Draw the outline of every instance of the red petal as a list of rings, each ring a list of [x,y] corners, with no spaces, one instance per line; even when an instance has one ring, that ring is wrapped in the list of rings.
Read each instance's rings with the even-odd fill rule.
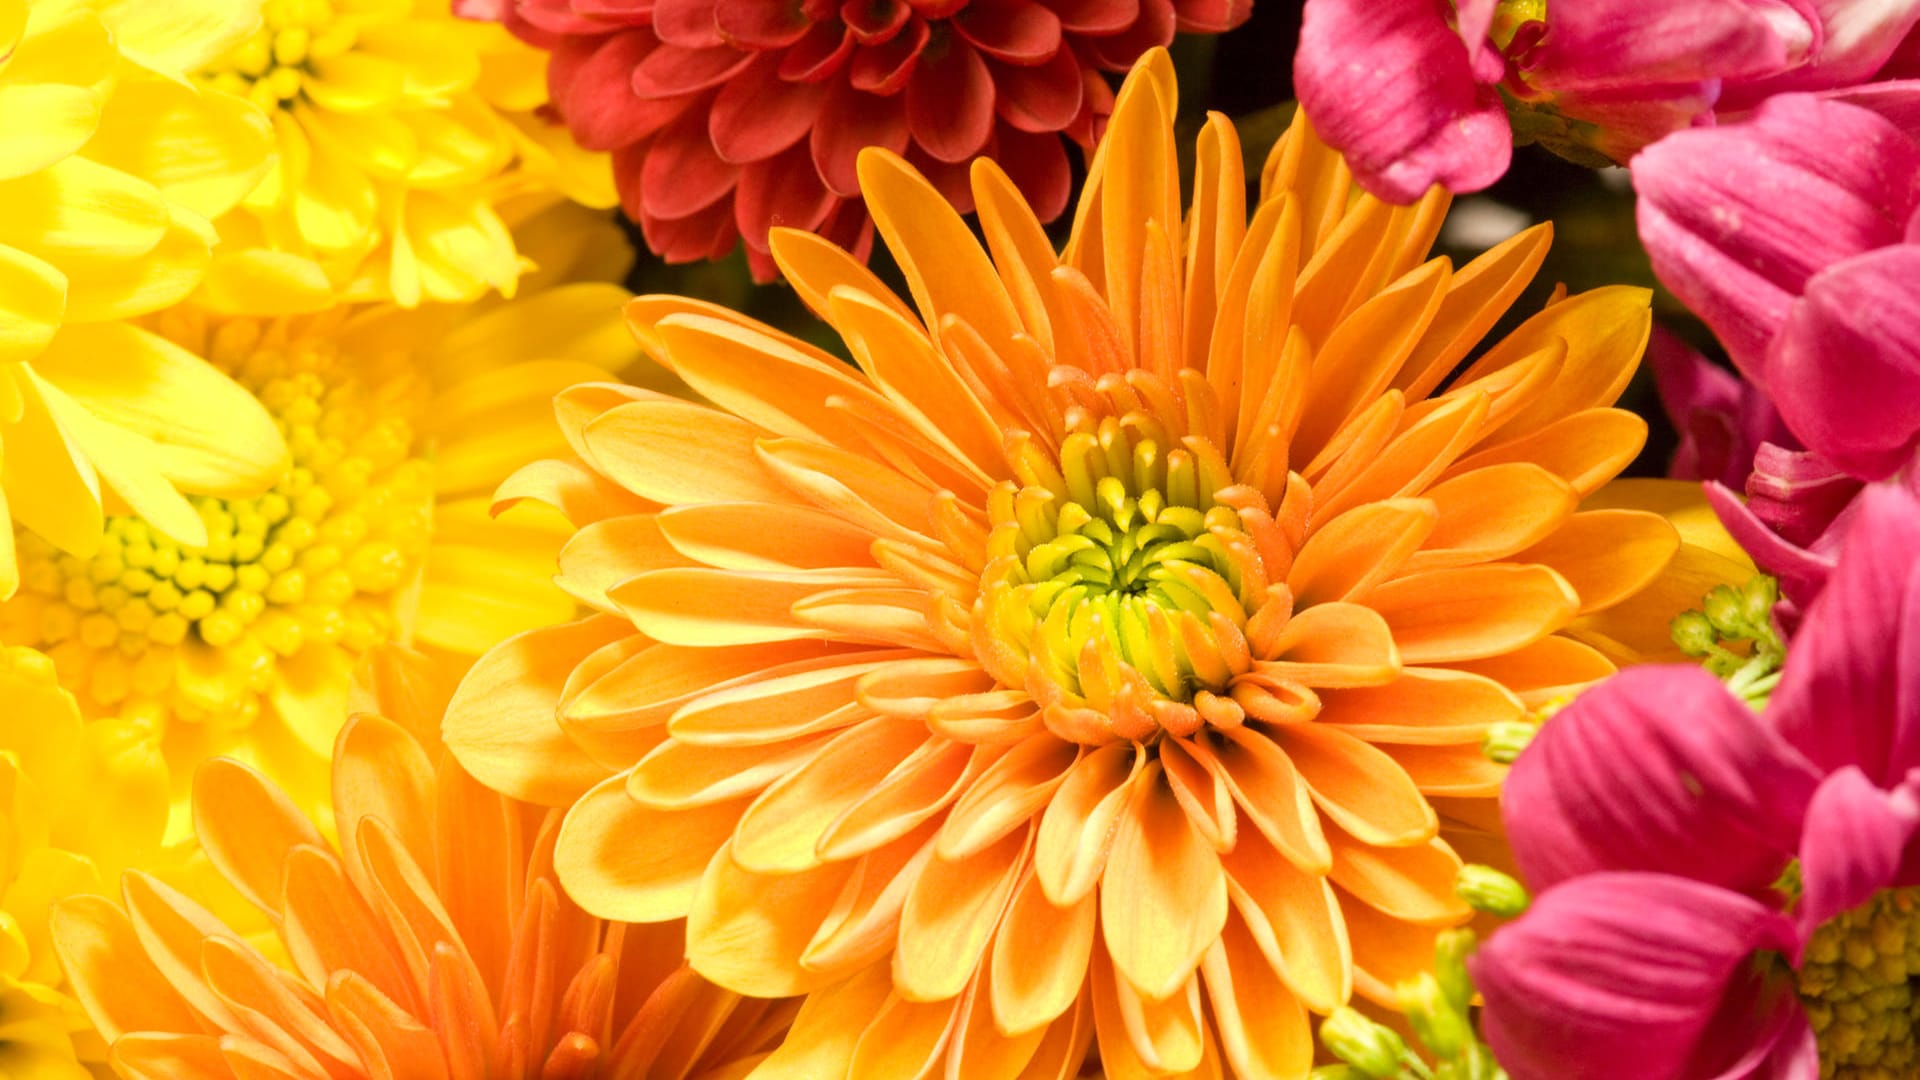
[[[854,38],[850,32],[829,22],[816,23],[806,36],[783,55],[778,71],[779,77],[789,81],[822,81],[838,71],[854,48]]]
[[[1139,17],[1122,33],[1089,42],[1092,51],[1102,65],[1112,71],[1126,71],[1135,60],[1151,48],[1169,44],[1174,37],[1176,21],[1172,0],[1141,0]]]
[[[968,8],[953,19],[951,25],[958,34],[988,56],[1016,65],[1037,65],[1045,62],[1061,51],[1062,34],[1060,21],[1054,13],[1032,0],[975,0]]]
[[[724,160],[742,164],[765,160],[800,141],[814,123],[827,94],[827,87],[819,83],[797,83],[784,81],[775,73],[779,62],[771,56],[765,56],[724,87],[715,100],[708,120],[715,149]]]
[[[1061,214],[1067,206],[1072,184],[1071,168],[1061,138],[1056,134],[1037,135],[1002,127],[998,133],[998,148],[994,156],[1023,194],[1041,223],[1051,222]]]
[[[897,153],[904,152],[910,139],[903,104],[896,98],[885,98],[860,92],[844,80],[837,83],[811,132],[810,147],[813,162],[821,178],[836,195],[856,199],[860,193],[856,166],[859,151],[867,145],[882,146]]]
[[[549,79],[565,89],[561,111],[577,141],[589,150],[608,150],[632,144],[670,123],[689,104],[685,99],[649,101],[635,96],[630,85],[629,72],[655,48],[655,41],[647,31],[635,30],[605,40],[576,66],[561,61],[572,52],[556,52]]]
[[[793,0],[720,0],[714,7],[714,21],[722,37],[744,49],[771,49],[788,47],[801,40],[813,26],[798,3]]]
[[[644,25],[652,18],[655,5],[653,0],[572,0],[571,7],[578,15],[594,20],[603,20],[616,22],[626,25]],[[603,25],[597,29],[604,31]]]
[[[768,231],[773,225],[812,231],[825,219],[838,201],[826,188],[815,171],[805,146],[794,146],[771,160],[754,163],[743,171],[735,198],[735,220],[750,249],[768,251]]]
[[[982,56],[965,42],[947,35],[947,49],[929,48],[909,83],[906,96],[906,116],[915,141],[936,159],[952,162],[965,161],[979,152],[992,133],[995,95],[992,77]]]
[[[662,41],[685,48],[697,49],[722,45],[723,40],[716,25],[713,0],[655,0],[653,8],[653,27]]]
[[[928,20],[937,20],[952,17],[968,5],[969,0],[907,0],[917,14]]]
[[[1252,0],[1175,0],[1178,30],[1187,33],[1222,33],[1238,27],[1251,16]]]
[[[730,194],[739,179],[740,167],[721,160],[713,149],[704,116],[692,112],[653,139],[642,164],[639,191],[643,209],[648,216],[664,219],[684,218],[701,211]]]
[[[635,215],[648,248],[668,263],[683,263],[719,259],[732,250],[739,238],[734,219],[734,208],[731,201],[723,199],[707,209],[689,217],[677,219],[657,219],[643,214]],[[630,192],[622,185],[623,203],[632,211],[630,197],[637,197],[637,192]],[[616,160],[616,177],[620,178],[620,170]]]
[[[630,79],[633,93],[649,99],[676,97],[715,87],[732,78],[752,62],[756,55],[723,45],[700,49],[688,49],[668,44],[656,49],[633,69]]]
[[[907,23],[913,11],[902,0],[846,0],[840,9],[840,17],[860,45],[878,45],[892,39]]]
[[[1076,34],[1100,36],[1118,33],[1132,25],[1138,17],[1141,0],[1046,0],[1047,5],[1055,14],[1067,32]]]
[[[874,226],[863,201],[855,199],[841,202],[816,231],[823,238],[849,252],[857,260],[863,263],[868,260],[874,235]]]
[[[900,92],[907,84],[930,37],[930,28],[924,20],[916,19],[910,22],[905,32],[893,38],[883,45],[862,48],[855,54],[851,74],[852,84],[858,89],[883,96]]]
[[[1019,130],[1040,133],[1056,133],[1064,130],[1079,116],[1086,98],[1081,63],[1072,49],[1061,49],[1046,63],[1033,67],[998,66],[994,68],[997,113],[1006,123]]]
[[[607,32],[611,28],[590,18],[583,18],[567,0],[522,0],[513,6],[510,23],[519,21],[548,33],[566,35],[593,35]]]

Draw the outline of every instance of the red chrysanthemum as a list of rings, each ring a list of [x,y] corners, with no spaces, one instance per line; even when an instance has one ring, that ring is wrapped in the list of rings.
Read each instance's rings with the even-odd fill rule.
[[[1176,31],[1220,32],[1245,21],[1253,0],[455,0],[461,14],[502,21],[520,37],[551,52],[550,99],[583,147],[612,152],[622,203],[653,251],[673,263],[722,257],[744,236],[754,275],[768,281],[776,272],[768,247],[769,228],[782,225],[819,233],[864,259],[873,236],[855,172],[858,151],[872,144],[903,154],[964,212],[972,208],[966,163],[983,154],[1002,163],[1045,221],[1066,207],[1071,178],[1062,134],[1089,151],[1114,98],[1100,71],[1123,71],[1148,48],[1168,43]]]

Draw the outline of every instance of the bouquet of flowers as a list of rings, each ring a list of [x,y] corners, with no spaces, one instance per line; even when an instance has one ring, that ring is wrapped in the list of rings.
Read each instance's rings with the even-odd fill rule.
[[[1887,0],[0,0],[0,1078],[157,1080],[1901,1080],[1920,1077],[1920,1]]]

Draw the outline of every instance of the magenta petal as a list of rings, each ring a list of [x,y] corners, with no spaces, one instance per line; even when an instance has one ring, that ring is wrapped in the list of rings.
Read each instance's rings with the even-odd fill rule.
[[[1750,77],[1778,72],[1789,62],[1789,43],[1776,28],[1774,4],[1737,0],[1674,0],[1654,5],[1641,0],[1584,0],[1552,9],[1548,32],[1528,55],[1523,66],[1528,84],[1545,91],[1615,89],[1701,82],[1722,78]]]
[[[1804,610],[1824,588],[1833,568],[1833,558],[1826,553],[1798,546],[1773,531],[1738,495],[1719,483],[1709,482],[1704,487],[1707,500],[1723,526],[1760,569],[1778,578],[1783,597],[1798,610]]]
[[[1868,901],[1877,891],[1895,885],[1905,849],[1920,822],[1920,809],[1913,792],[1903,787],[1890,792],[1879,789],[1856,767],[1837,770],[1821,784],[1808,809],[1800,859],[1802,894],[1796,915],[1803,939],[1826,920]]]
[[[1888,2],[1863,2],[1859,0],[1807,0],[1820,23],[1820,45],[1811,62],[1769,78],[1727,86],[1729,103],[1740,108],[1779,93],[1855,86],[1877,75],[1883,78],[1893,77],[1881,70],[1895,54],[1896,49],[1920,21],[1920,6],[1895,0]]]
[[[1899,244],[1840,262],[1812,276],[1767,357],[1766,380],[1788,427],[1810,449],[1862,479],[1882,479],[1909,462],[1920,439],[1920,287],[1920,244]]]
[[[1879,787],[1892,787],[1920,762],[1920,558],[1920,497],[1902,484],[1880,484],[1865,488],[1855,501],[1837,566],[1796,636],[1779,686],[1772,698],[1766,718],[1824,772],[1855,764]]]
[[[1511,156],[1511,133],[1497,91],[1476,82],[1467,49],[1446,22],[1447,3],[1430,0],[1308,0],[1295,65],[1295,84],[1301,105],[1325,141],[1342,151],[1361,186],[1380,197],[1399,203],[1413,202],[1437,182],[1455,191],[1478,190],[1504,174]]]
[[[1502,794],[1502,809],[1515,859],[1529,885],[1538,888],[1602,870],[1651,871],[1688,877],[1740,892],[1758,892],[1773,882],[1795,850],[1802,811],[1819,778],[1810,766],[1715,678],[1696,666],[1631,667],[1596,687],[1553,716],[1511,770]]]
[[[1864,484],[1812,451],[1790,450],[1770,442],[1762,444],[1753,457],[1752,470],[1745,483],[1749,509],[1765,524],[1793,544],[1809,549],[1830,530]]]
[[[1745,375],[1767,390],[1761,371],[1766,350],[1785,321],[1791,305],[1813,274],[1839,260],[1900,242],[1908,218],[1920,205],[1920,147],[1880,116],[1863,108],[1792,94],[1766,103],[1751,122],[1678,132],[1650,146],[1632,161],[1640,233],[1659,278],[1710,325]]]
[[[1749,959],[1756,950],[1790,950],[1794,927],[1784,916],[1747,897],[1692,880],[1652,873],[1601,873],[1577,879],[1544,892],[1524,916],[1495,933],[1471,960],[1472,975],[1486,1002],[1481,1021],[1487,1040],[1514,1080],[1668,1080],[1721,1073],[1745,1058],[1756,1064],[1789,1030],[1792,1012],[1775,1007],[1750,1012],[1744,1024],[1728,1023],[1751,1004],[1756,989],[1746,982]]]

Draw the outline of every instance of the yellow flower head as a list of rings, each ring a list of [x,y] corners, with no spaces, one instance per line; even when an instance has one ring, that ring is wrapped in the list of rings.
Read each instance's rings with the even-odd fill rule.
[[[778,331],[696,301],[648,296],[627,309],[647,348],[712,405],[592,386],[562,395],[557,412],[578,457],[525,470],[501,491],[559,505],[579,528],[560,556],[560,583],[599,614],[505,642],[476,664],[448,709],[447,741],[477,778],[523,798],[572,805],[554,860],[569,895],[603,918],[686,919],[693,969],[742,993],[811,995],[790,1036],[757,1077],[1074,1076],[1093,1042],[1106,1075],[1304,1077],[1313,1057],[1308,1018],[1360,994],[1389,1003],[1392,984],[1430,965],[1436,934],[1471,915],[1451,887],[1464,852],[1486,859],[1501,772],[1479,750],[1488,728],[1614,667],[1573,634],[1660,574],[1680,540],[1659,514],[1579,507],[1639,451],[1644,424],[1611,405],[1631,378],[1650,327],[1646,290],[1618,288],[1559,298],[1468,364],[1467,357],[1540,265],[1548,230],[1532,229],[1459,269],[1426,255],[1447,203],[1443,191],[1400,209],[1355,192],[1346,165],[1299,119],[1268,160],[1250,218],[1235,129],[1216,115],[1200,134],[1192,207],[1180,212],[1171,62],[1156,50],[1126,80],[1061,254],[1002,171],[983,159],[972,170],[984,248],[937,190],[894,154],[865,151],[861,189],[914,294],[910,308],[846,253],[808,234],[776,233],[773,253],[798,294],[845,339],[859,370]]]
[[[72,697],[59,688],[48,658],[27,649],[0,648],[0,702],[5,702],[5,723],[0,725],[0,1075],[47,1080],[87,1080],[91,1075],[78,1060],[100,1057],[83,1013],[63,991],[63,976],[47,929],[50,907],[62,897],[103,891],[103,875],[135,862],[148,862],[158,849],[165,813],[164,773],[156,756],[121,738],[127,733],[107,726],[86,730]]]
[[[11,522],[23,522],[64,550],[88,557],[100,542],[103,513],[132,511],[184,544],[205,541],[181,492],[248,496],[265,487],[285,464],[285,450],[266,415],[243,391],[191,354],[120,321],[174,304],[201,283],[216,238],[210,219],[228,211],[259,182],[269,164],[271,133],[263,116],[242,98],[191,88],[184,73],[230,46],[258,20],[250,4],[220,0],[188,0],[166,4],[0,0],[0,330],[0,600],[18,588]]]
[[[574,603],[548,580],[562,525],[520,515],[496,524],[488,518],[488,494],[514,468],[565,448],[547,416],[553,393],[570,384],[604,377],[634,353],[616,314],[625,292],[613,285],[575,283],[493,307],[399,309],[389,305],[339,307],[316,315],[253,320],[177,306],[152,320],[156,332],[204,355],[263,404],[290,450],[291,465],[266,493],[244,498],[199,497],[191,508],[205,539],[187,543],[134,516],[109,517],[104,542],[88,557],[63,552],[26,528],[16,532],[25,583],[18,598],[0,605],[0,641],[45,649],[89,718],[117,716],[142,725],[164,748],[174,771],[177,835],[183,830],[186,786],[196,764],[212,754],[231,753],[267,769],[310,807],[324,804],[326,759],[345,711],[353,660],[378,643],[400,639],[471,655],[513,632],[570,616]]]
[[[273,171],[247,198],[243,210],[218,222],[224,244],[202,298],[220,309],[260,315],[310,311],[337,301],[470,301],[493,289],[511,297],[524,268],[499,203],[532,192],[610,207],[617,201],[606,158],[573,149],[563,130],[535,113],[545,104],[544,58],[496,25],[456,19],[445,0],[263,0],[261,27],[224,55],[198,68],[198,84],[245,97],[270,114],[280,156]]]
[[[583,1080],[648,1077],[693,1080],[739,1075],[792,1021],[793,1004],[746,999],[699,979],[681,960],[681,927],[610,924],[585,914],[557,888],[551,863],[562,814],[491,793],[468,776],[438,742],[446,677],[424,657],[387,647],[373,652],[333,757],[335,845],[274,783],[242,763],[218,759],[201,768],[194,790],[196,831],[209,859],[251,905],[272,920],[286,959],[276,964],[188,893],[136,871],[122,877],[122,907],[99,895],[68,899],[57,906],[51,929],[76,996],[111,1047],[111,1062],[122,1076],[201,1080],[267,1077],[386,1077],[395,1080]]]

